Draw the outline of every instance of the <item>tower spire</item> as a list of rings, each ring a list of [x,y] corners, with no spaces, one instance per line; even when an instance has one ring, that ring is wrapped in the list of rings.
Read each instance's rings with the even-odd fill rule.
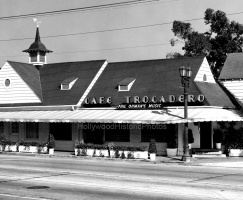
[[[29,49],[24,50],[23,52],[29,53],[29,63],[40,66],[41,65],[46,64],[46,53],[51,53],[52,51],[47,49],[43,43],[41,42],[39,30],[39,25],[41,22],[42,21],[38,21],[37,18],[32,19],[35,21],[37,25],[35,41],[30,45]]]

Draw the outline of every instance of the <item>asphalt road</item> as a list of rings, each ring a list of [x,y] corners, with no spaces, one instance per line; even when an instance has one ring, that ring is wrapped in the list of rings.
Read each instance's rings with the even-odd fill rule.
[[[205,199],[210,200],[218,199],[231,200],[243,199],[243,168],[236,168],[204,167],[194,166],[188,166],[180,164],[159,164],[132,162],[124,162],[97,160],[89,160],[70,158],[58,158],[19,156],[0,155],[0,199],[7,200],[13,199],[23,200],[66,199],[70,200],[89,199],[113,199],[129,199],[133,200],[137,199],[142,200],[162,199],[174,200],[178,199],[197,200]]]

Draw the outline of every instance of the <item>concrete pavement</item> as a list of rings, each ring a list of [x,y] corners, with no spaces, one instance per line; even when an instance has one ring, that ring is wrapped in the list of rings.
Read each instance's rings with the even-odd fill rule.
[[[14,155],[23,156],[29,156],[50,157],[57,157],[68,158],[89,159],[96,159],[105,161],[124,162],[144,163],[165,164],[176,164],[183,165],[198,166],[219,167],[239,168],[243,168],[243,157],[239,157],[213,158],[191,158],[191,162],[187,163],[183,161],[181,161],[181,156],[172,157],[160,156],[156,156],[156,162],[151,161],[148,159],[149,160],[141,159],[135,159],[105,158],[97,157],[79,156],[75,156],[73,152],[54,151],[56,152],[52,155],[46,154],[30,153],[8,152],[0,152],[0,154]]]

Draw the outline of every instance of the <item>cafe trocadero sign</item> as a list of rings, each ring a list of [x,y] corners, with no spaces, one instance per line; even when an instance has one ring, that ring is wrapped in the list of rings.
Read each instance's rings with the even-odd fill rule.
[[[135,96],[125,96],[124,99],[124,103],[130,104],[131,103],[139,104],[142,103],[163,103],[167,102],[171,103],[176,102],[184,102],[184,95],[174,96],[176,95],[168,95],[166,99],[164,96],[141,96],[143,97]],[[87,98],[84,100],[84,104],[112,104],[112,97],[95,97],[91,98]],[[205,98],[204,95],[200,94],[196,96],[188,94],[188,102],[203,102]]]

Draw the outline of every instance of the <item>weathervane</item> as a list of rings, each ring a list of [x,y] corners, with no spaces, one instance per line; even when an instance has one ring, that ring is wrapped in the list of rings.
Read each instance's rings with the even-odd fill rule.
[[[38,21],[37,18],[33,18],[34,22],[38,25],[36,26],[39,27],[39,25],[41,22],[42,21]]]

